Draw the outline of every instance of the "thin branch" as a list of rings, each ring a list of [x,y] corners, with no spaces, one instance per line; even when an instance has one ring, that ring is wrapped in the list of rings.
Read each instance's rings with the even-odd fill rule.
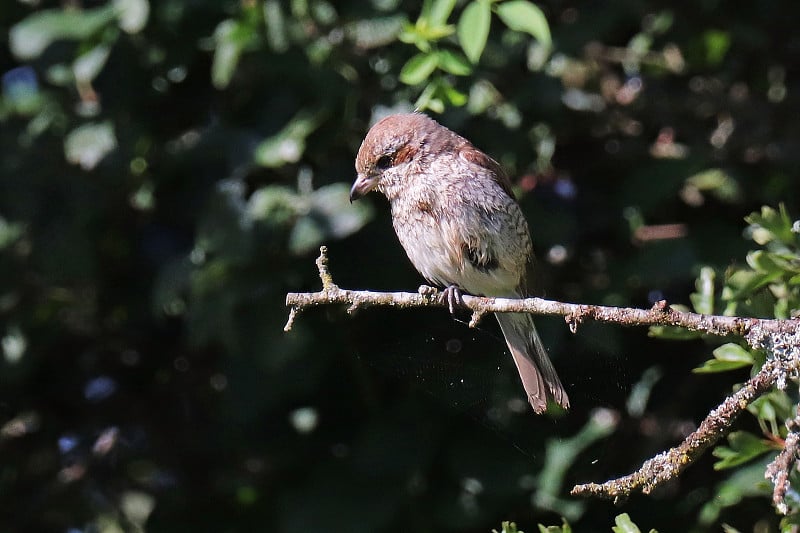
[[[789,511],[786,496],[790,487],[789,477],[795,468],[800,455],[800,406],[798,406],[797,415],[786,423],[789,432],[784,442],[784,448],[767,467],[765,473],[765,478],[770,480],[774,484],[773,497],[773,504],[780,513],[787,515]]]
[[[514,299],[470,296],[464,295],[462,303],[474,313],[469,326],[474,327],[485,314],[496,312],[522,312],[543,315],[563,316],[573,333],[584,320],[592,320],[628,326],[673,326],[720,336],[735,335],[746,337],[753,328],[765,333],[791,333],[800,328],[800,320],[778,320],[709,315],[678,311],[668,306],[665,301],[658,302],[650,309],[625,308],[595,305],[566,303],[538,298]],[[397,292],[378,292],[341,289],[333,283],[328,267],[327,249],[323,246],[317,262],[323,286],[322,291],[311,293],[287,293],[285,304],[291,308],[289,320],[284,329],[289,332],[297,315],[308,308],[331,304],[348,305],[347,313],[373,306],[387,306],[399,308],[446,307],[435,288],[424,286],[417,293]]]
[[[800,330],[777,333],[765,331],[756,323],[748,333],[747,340],[750,345],[767,353],[768,357],[760,371],[735,392],[727,397],[717,408],[711,411],[697,429],[687,437],[681,444],[646,461],[639,470],[629,475],[600,484],[592,483],[576,486],[570,491],[573,495],[602,497],[617,500],[638,491],[648,494],[657,487],[676,477],[722,437],[727,434],[736,418],[756,399],[773,388],[785,389],[788,379],[797,380],[800,372]],[[786,483],[778,474],[776,483],[776,494],[781,487],[785,489]],[[786,453],[797,453],[797,447]],[[780,495],[781,499],[785,494],[785,490]],[[768,468],[767,477],[771,474]]]
[[[648,494],[654,489],[675,478],[729,431],[736,418],[757,398],[772,388],[781,372],[779,360],[770,360],[764,366],[761,371],[748,381],[744,386],[724,400],[716,409],[712,410],[698,428],[679,445],[644,462],[640,469],[633,473],[601,484],[591,483],[575,486],[570,493],[576,496],[593,496],[618,500],[638,491]]]

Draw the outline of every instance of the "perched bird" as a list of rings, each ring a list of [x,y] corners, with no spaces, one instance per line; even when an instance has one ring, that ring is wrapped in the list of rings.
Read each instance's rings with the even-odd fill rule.
[[[393,227],[412,264],[429,282],[446,288],[444,293],[451,305],[460,299],[460,290],[472,295],[516,298],[527,296],[526,273],[532,267],[533,255],[528,225],[511,189],[511,183],[497,162],[473,146],[469,141],[421,113],[391,115],[379,121],[370,129],[359,150],[355,164],[357,176],[350,193],[351,202],[373,190],[381,192],[390,201]],[[535,412],[542,413],[551,399],[566,409],[569,405],[568,397],[544,348],[529,314],[495,313],[516,365],[529,401]]]

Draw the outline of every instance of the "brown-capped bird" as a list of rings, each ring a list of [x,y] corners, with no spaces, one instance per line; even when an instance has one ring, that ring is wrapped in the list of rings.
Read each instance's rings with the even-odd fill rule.
[[[512,191],[510,182],[497,162],[473,146],[469,141],[421,113],[389,115],[370,129],[359,150],[356,161],[357,178],[351,189],[350,197],[352,201],[377,188],[390,202],[394,229],[412,264],[431,283],[447,288],[445,294],[453,305],[461,289],[468,294],[501,297],[527,297],[526,272],[532,267],[533,255],[528,225]],[[529,314],[497,313],[497,318],[515,362],[529,401],[535,412],[542,413],[551,399],[566,409],[569,405],[568,397],[544,348]]]

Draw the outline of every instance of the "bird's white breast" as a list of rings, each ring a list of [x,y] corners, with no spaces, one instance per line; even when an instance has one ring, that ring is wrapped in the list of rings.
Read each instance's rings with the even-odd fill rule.
[[[457,285],[469,294],[496,296],[510,296],[515,295],[523,277],[530,252],[530,241],[527,226],[517,204],[497,187],[482,191],[468,190],[446,182],[432,186],[428,181],[405,187],[401,194],[391,198],[394,228],[400,241],[413,265],[427,280],[440,286]],[[467,247],[473,251],[474,256],[492,259],[491,268],[478,268],[466,253]]]

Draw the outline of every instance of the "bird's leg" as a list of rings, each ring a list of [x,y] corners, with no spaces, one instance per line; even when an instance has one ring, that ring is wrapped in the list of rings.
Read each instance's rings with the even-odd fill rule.
[[[451,315],[455,313],[456,306],[464,306],[462,289],[459,286],[452,284],[442,290],[442,301],[446,301]]]

